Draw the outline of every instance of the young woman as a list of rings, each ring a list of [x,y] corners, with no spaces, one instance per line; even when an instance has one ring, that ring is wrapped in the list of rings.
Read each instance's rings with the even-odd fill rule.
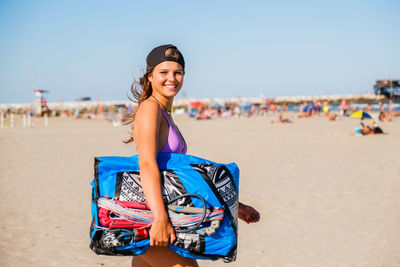
[[[159,170],[156,159],[158,152],[186,153],[187,147],[184,138],[173,121],[170,113],[174,98],[182,88],[184,75],[185,64],[183,56],[174,45],[163,45],[153,49],[146,58],[147,70],[141,79],[133,84],[131,90],[138,103],[138,107],[133,117],[133,126],[132,137],[128,142],[134,141],[139,155],[139,163],[141,174],[141,180],[144,193],[149,206],[155,217],[150,233],[150,249],[143,255],[133,257],[131,265],[136,267],[145,266],[198,266],[196,260],[180,256],[167,247],[175,241],[175,234],[164,207]],[[259,221],[260,215],[253,207],[239,203],[239,218],[249,223]]]

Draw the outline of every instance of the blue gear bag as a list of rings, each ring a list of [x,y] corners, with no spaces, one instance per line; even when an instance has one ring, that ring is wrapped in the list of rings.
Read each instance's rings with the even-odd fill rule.
[[[228,262],[236,260],[237,242],[237,232],[239,169],[235,163],[221,164],[190,155],[160,152],[157,157],[163,193],[163,198],[165,203],[181,196],[175,203],[180,206],[204,208],[202,200],[192,196],[183,196],[186,194],[196,194],[203,198],[207,209],[224,208],[224,216],[214,233],[210,235],[202,233],[201,228],[192,230],[188,232],[176,232],[176,241],[168,246],[174,251],[181,256],[197,259],[222,260]],[[113,230],[109,229],[100,223],[98,202],[99,198],[107,198],[118,201],[129,201],[146,202],[141,185],[138,159],[138,155],[130,157],[95,157],[95,177],[91,184],[93,188],[92,193],[91,207],[92,221],[90,229],[90,247],[96,254],[122,256],[128,256],[144,254],[149,247],[150,239],[135,240],[134,238],[121,240],[117,235],[126,233],[125,229]],[[210,224],[204,223],[200,227],[207,228]]]

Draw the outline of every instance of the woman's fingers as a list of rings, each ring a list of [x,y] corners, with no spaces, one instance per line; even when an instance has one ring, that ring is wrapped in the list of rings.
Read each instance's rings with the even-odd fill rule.
[[[153,239],[155,240],[150,240],[150,246],[154,246],[167,247],[168,245],[168,239]]]
[[[258,212],[251,207],[248,208],[247,218],[249,222],[255,222],[257,219],[257,214]]]
[[[170,223],[165,224],[163,223],[154,222],[151,228],[150,233],[150,246],[154,246],[167,247],[170,242],[172,243],[174,242],[176,238],[173,227]]]
[[[258,222],[260,218],[260,216],[259,212],[252,207],[248,207],[248,221],[251,222]]]
[[[172,245],[175,241],[176,240],[176,236],[174,230],[172,229],[170,236],[170,242]]]
[[[239,218],[246,222],[247,223],[254,223],[259,221],[260,217],[260,216],[259,212],[252,207],[244,204],[240,203],[239,210]]]
[[[151,239],[150,242],[150,246],[154,246],[167,247],[168,245],[168,238],[167,241],[162,240],[164,239],[155,240],[157,239]]]

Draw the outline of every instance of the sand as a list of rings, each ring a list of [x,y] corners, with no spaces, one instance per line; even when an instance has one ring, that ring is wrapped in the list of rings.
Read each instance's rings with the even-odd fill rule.
[[[260,223],[249,225],[241,222],[239,226],[239,245],[237,262],[227,265],[221,262],[198,261],[203,266],[400,266],[400,120],[380,124],[387,135],[366,136],[356,137],[350,134],[359,121],[348,118],[333,123],[322,117],[307,119],[295,119],[293,124],[270,124],[276,116],[245,118],[221,118],[204,121],[196,121],[183,116],[177,116],[176,121],[188,141],[188,153],[219,162],[236,162],[241,169],[240,200],[257,208],[262,215]],[[130,257],[115,257],[97,256],[89,249],[90,201],[90,182],[93,176],[93,157],[98,156],[129,156],[136,153],[134,145],[125,145],[121,141],[128,136],[127,126],[115,127],[107,121],[95,120],[77,120],[73,118],[50,118],[47,129],[41,119],[34,119],[34,128],[22,128],[20,119],[16,118],[15,128],[6,127],[0,130],[0,193],[1,197],[0,214],[0,266],[129,266]]]

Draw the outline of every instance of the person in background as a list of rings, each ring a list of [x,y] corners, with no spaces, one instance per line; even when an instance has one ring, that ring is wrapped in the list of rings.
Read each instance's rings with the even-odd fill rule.
[[[382,129],[374,123],[376,122],[374,121],[372,121],[372,126],[366,125],[363,123],[360,124],[360,133],[363,135],[383,134],[384,133]]]
[[[384,112],[382,110],[379,114],[379,121],[383,122],[387,122],[392,120],[392,119],[389,112],[388,111]]]
[[[327,116],[329,116],[329,104],[327,100],[324,100],[322,104],[323,106],[322,110],[324,115]]]
[[[278,123],[291,123],[293,122],[289,119],[285,118],[283,118],[283,114],[281,114],[283,113],[279,114],[279,117],[277,121],[272,120],[271,123],[271,124]]]
[[[388,111],[391,117],[393,115],[392,112],[393,106],[393,102],[394,101],[390,100],[388,102]]]
[[[381,100],[379,102],[378,100],[379,111],[382,112],[384,111],[384,106]]]
[[[340,109],[342,117],[346,115],[347,107],[346,100],[344,99],[342,99],[340,107]]]
[[[303,105],[300,106],[300,114],[296,117],[299,118],[307,118],[309,116],[309,112],[308,103],[306,102],[304,102]]]
[[[372,104],[369,102],[368,102],[366,107],[364,108],[364,112],[368,113],[372,112]]]

